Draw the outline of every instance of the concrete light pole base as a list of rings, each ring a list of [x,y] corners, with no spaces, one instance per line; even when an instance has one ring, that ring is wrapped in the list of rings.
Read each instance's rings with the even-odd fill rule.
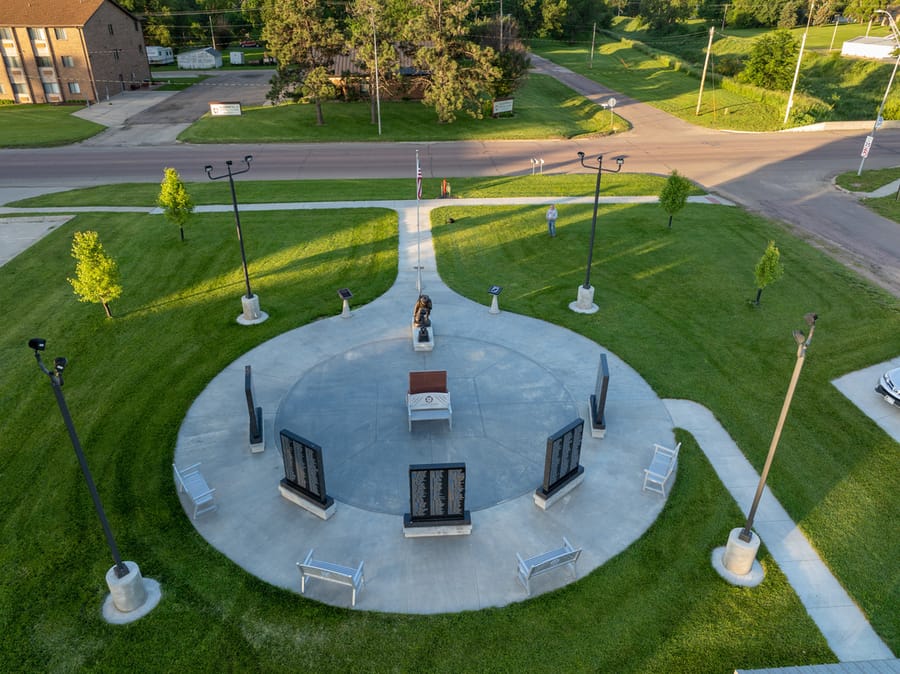
[[[764,571],[756,558],[760,543],[759,537],[754,533],[750,543],[738,538],[743,528],[735,528],[730,533],[726,546],[715,549],[712,554],[712,564],[715,570],[730,584],[748,587],[754,587],[760,584],[764,578]]]
[[[599,306],[593,303],[594,291],[594,287],[585,288],[582,284],[578,288],[577,300],[569,304],[569,309],[577,313],[588,314],[593,314],[599,310]]]
[[[110,593],[104,602],[102,613],[105,620],[113,624],[123,624],[132,622],[142,617],[151,611],[158,603],[161,597],[161,590],[158,582],[151,579],[143,579],[137,564],[132,561],[124,561],[130,573],[122,578],[118,578],[115,572],[115,566],[111,567],[106,576],[106,580]]]
[[[237,322],[242,325],[252,325],[262,323],[268,318],[268,314],[260,310],[259,298],[255,294],[250,297],[244,296],[241,297],[243,313],[236,318]]]

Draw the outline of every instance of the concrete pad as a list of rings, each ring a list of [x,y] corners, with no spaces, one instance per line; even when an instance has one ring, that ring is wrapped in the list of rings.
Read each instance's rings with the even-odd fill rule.
[[[858,371],[849,373],[833,381],[834,386],[896,441],[900,443],[900,406],[887,403],[875,390],[881,376],[887,371],[900,366],[900,355],[892,360],[877,364]]]
[[[0,265],[5,264],[45,235],[69,221],[74,216],[68,215],[61,215],[55,216],[46,215],[42,216],[27,216],[0,218],[0,260]]]

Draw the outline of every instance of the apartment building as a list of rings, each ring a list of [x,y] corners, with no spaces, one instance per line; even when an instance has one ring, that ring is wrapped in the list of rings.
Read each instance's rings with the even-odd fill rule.
[[[150,77],[141,24],[138,18],[112,0],[19,0],[0,3],[0,102],[30,103],[97,102],[137,86]]]

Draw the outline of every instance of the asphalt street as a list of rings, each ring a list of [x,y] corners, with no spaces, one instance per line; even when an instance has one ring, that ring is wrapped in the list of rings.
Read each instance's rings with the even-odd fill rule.
[[[263,102],[270,70],[215,75],[200,85],[150,103],[90,141],[63,148],[0,150],[0,196],[131,181],[159,181],[163,168],[173,166],[187,181],[205,180],[204,166],[254,154],[254,179],[370,178],[412,176],[418,149],[425,180],[466,176],[526,175],[532,171],[531,158],[544,159],[544,173],[582,172],[576,153],[626,155],[625,171],[667,174],[676,169],[707,190],[719,194],[765,216],[781,220],[834,257],[900,297],[900,225],[875,214],[832,184],[834,175],[859,168],[859,152],[872,124],[865,122],[812,131],[755,134],[727,132],[696,127],[560,67],[533,56],[536,70],[550,74],[600,104],[615,96],[617,113],[629,121],[634,129],[613,136],[565,140],[390,143],[309,143],[254,145],[188,145],[175,142],[175,136],[215,100],[238,100],[248,106]],[[900,165],[900,129],[883,128],[878,132],[865,168]],[[94,116],[116,105],[125,93],[95,107]]]

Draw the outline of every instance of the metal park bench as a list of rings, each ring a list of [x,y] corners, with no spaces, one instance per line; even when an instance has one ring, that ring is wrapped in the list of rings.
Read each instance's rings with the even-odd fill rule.
[[[218,507],[213,501],[215,489],[209,487],[199,470],[200,462],[180,470],[172,463],[176,481],[179,487],[179,492],[186,492],[193,504],[193,519],[205,512],[214,510]]]
[[[450,402],[450,397],[447,387],[447,371],[418,371],[409,373],[409,386],[407,396],[408,418],[410,433],[414,421],[435,420],[446,419],[452,430],[452,410]]]
[[[681,443],[678,443],[673,450],[654,443],[654,454],[649,467],[644,470],[644,478],[642,490],[647,490],[666,495],[665,487],[677,464],[677,459]]]
[[[563,566],[571,566],[573,577],[577,577],[575,566],[582,550],[574,548],[564,536],[563,540],[564,546],[539,555],[524,559],[517,553],[517,578],[523,585],[529,595],[531,594],[530,585],[530,580],[535,577],[554,570]]]
[[[357,568],[344,566],[329,562],[313,559],[314,549],[311,549],[303,562],[297,562],[298,569],[301,574],[301,593],[305,595],[305,587],[307,578],[315,578],[352,587],[351,605],[355,606],[356,596],[364,582],[364,562],[360,562]]]

